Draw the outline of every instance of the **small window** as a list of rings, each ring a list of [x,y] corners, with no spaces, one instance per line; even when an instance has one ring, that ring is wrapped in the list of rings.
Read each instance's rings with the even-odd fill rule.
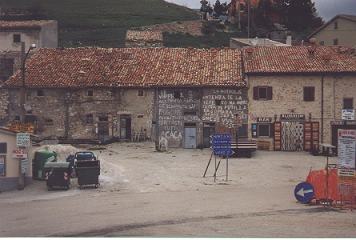
[[[215,105],[217,106],[221,106],[221,100],[215,100]]]
[[[336,20],[334,23],[334,29],[338,29],[338,22]]]
[[[98,119],[100,122],[107,122],[108,120],[108,116],[99,116]]]
[[[54,124],[52,119],[45,119],[45,125],[50,126]]]
[[[315,87],[304,87],[303,90],[303,97],[304,101],[315,101]]]
[[[175,99],[180,99],[181,98],[181,94],[180,91],[174,91],[174,93],[173,94]]]
[[[272,93],[273,95],[272,87],[266,86],[258,86],[253,88],[253,99],[256,100],[272,100]]]
[[[16,43],[20,43],[21,41],[21,35],[19,34],[14,34],[13,37],[13,42]]]
[[[7,154],[7,143],[0,143],[0,154]]]
[[[93,124],[94,121],[93,114],[87,114],[86,117],[86,121],[85,119],[86,124]]]
[[[93,95],[93,90],[88,90],[87,92],[87,96],[92,97]]]
[[[339,45],[338,39],[337,38],[333,40],[333,45]]]
[[[270,137],[270,124],[258,124],[258,136],[261,137]]]
[[[21,120],[20,116],[16,115],[14,118],[15,121],[20,121]]]
[[[143,118],[145,116],[143,114],[139,114],[138,116],[137,114],[137,118]]]
[[[353,109],[353,98],[344,98],[343,101],[343,109]]]
[[[142,90],[138,90],[138,96],[144,96],[144,91]]]
[[[323,46],[325,45],[325,42],[324,41],[320,41],[319,44]]]
[[[42,89],[38,89],[37,92],[37,96],[41,97],[44,96],[44,91]]]

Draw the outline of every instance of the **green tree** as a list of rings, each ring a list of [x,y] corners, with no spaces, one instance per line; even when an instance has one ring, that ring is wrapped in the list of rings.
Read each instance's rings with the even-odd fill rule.
[[[255,13],[255,22],[257,26],[264,27],[269,27],[272,25],[271,16],[273,9],[271,0],[260,0]]]

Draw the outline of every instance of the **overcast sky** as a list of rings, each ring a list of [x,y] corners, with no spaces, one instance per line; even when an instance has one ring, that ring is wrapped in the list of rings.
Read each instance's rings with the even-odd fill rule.
[[[338,14],[349,14],[356,15],[356,0],[313,0],[316,4],[316,6],[320,16],[322,16],[326,21],[331,19],[334,16]],[[192,8],[196,8],[194,9],[200,8],[200,0],[165,0],[171,2],[172,2]],[[215,0],[210,0],[211,4],[215,2]],[[220,0],[221,2],[225,2],[225,0]]]

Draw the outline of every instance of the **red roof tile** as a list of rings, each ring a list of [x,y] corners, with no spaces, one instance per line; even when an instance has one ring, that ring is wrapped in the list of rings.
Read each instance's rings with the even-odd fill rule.
[[[314,48],[314,54],[312,46],[293,46],[291,47],[265,47],[245,48],[243,49],[244,69],[247,74],[257,73],[356,73],[356,58],[354,54],[354,50],[352,49],[341,47],[321,47]]]
[[[3,30],[10,30],[29,29],[41,29],[42,26],[46,24],[56,22],[53,20],[28,20],[26,21],[0,21],[0,31]]]
[[[129,87],[178,86],[244,86],[245,82],[242,80],[241,61],[241,55],[239,50],[229,49],[210,49],[156,48],[120,48],[114,49],[92,48],[71,48],[67,49],[40,49],[26,62],[26,87],[35,88],[99,87]],[[7,87],[21,87],[21,74],[18,72],[5,83]]]

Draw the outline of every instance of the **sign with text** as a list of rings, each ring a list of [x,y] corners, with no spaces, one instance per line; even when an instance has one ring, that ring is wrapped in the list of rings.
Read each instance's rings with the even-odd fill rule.
[[[13,150],[12,157],[18,159],[23,159],[27,158],[27,151],[24,149],[19,149],[21,148]]]
[[[353,109],[342,109],[342,120],[355,120],[355,110]]]
[[[28,133],[17,133],[16,138],[16,145],[19,147],[29,147],[30,145],[30,134]]]
[[[290,120],[295,121],[304,121],[305,119],[305,115],[303,114],[281,114],[280,116],[280,120],[282,121],[286,121]]]
[[[338,156],[339,154],[338,160],[339,176],[350,176],[350,172],[354,171],[355,170],[356,150],[356,130],[347,130],[339,129],[338,132]]]
[[[258,123],[271,123],[272,122],[272,118],[270,117],[258,117],[257,120]]]
[[[227,157],[232,155],[233,153],[231,149],[231,142],[232,138],[230,134],[216,134],[212,136],[211,142],[214,155]]]

